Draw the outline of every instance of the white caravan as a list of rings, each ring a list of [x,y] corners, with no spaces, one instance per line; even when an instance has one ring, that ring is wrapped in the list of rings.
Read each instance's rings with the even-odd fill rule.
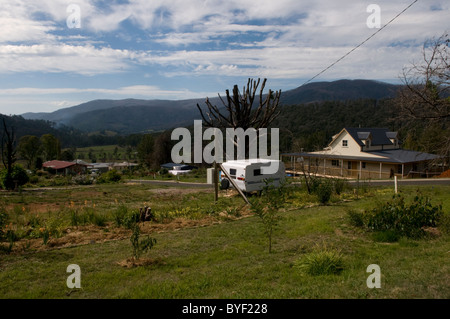
[[[278,187],[285,181],[285,167],[282,161],[262,159],[251,159],[249,160],[243,160],[229,161],[222,164],[223,169],[227,171],[230,176],[241,190],[246,193],[257,191],[261,191],[266,185]],[[277,162],[278,166],[278,170],[273,174],[262,174],[262,167],[264,166],[268,167],[273,162]],[[223,171],[220,175],[222,189],[226,189],[232,185]],[[267,180],[269,184],[265,182]]]

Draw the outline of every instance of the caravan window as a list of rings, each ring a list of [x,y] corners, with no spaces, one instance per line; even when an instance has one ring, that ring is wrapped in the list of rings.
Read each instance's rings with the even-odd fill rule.
[[[230,175],[232,178],[236,178],[236,172],[237,174],[236,169],[230,169]]]
[[[261,170],[262,169],[254,169],[253,172],[253,176],[257,177],[255,176],[261,176],[262,175]]]

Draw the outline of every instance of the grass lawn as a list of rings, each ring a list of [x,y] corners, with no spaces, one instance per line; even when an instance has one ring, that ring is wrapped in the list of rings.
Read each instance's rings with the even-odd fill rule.
[[[262,224],[259,217],[247,214],[244,218],[226,218],[227,207],[243,208],[240,197],[222,197],[217,205],[211,203],[212,193],[198,191],[184,192],[168,188],[156,189],[152,186],[119,184],[43,191],[27,191],[20,194],[2,194],[3,206],[7,207],[12,219],[30,215],[35,207],[48,207],[44,215],[62,211],[61,206],[90,207],[107,216],[121,203],[134,210],[149,202],[155,211],[176,211],[188,206],[198,217],[187,217],[191,221],[203,220],[199,213],[214,219],[214,223],[194,223],[178,228],[158,228],[144,227],[157,242],[153,249],[141,257],[145,265],[126,268],[122,263],[133,255],[128,232],[123,239],[99,241],[67,248],[30,249],[9,254],[0,253],[0,298],[195,298],[240,298],[284,298],[450,298],[450,247],[449,234],[444,232],[419,240],[403,238],[396,242],[390,243],[376,241],[372,234],[350,225],[347,211],[370,209],[379,201],[387,201],[392,195],[392,188],[372,188],[362,198],[343,201],[342,197],[325,206],[312,203],[307,195],[291,200],[273,237],[273,251],[269,254]],[[296,266],[298,261],[315,250],[336,250],[342,255],[342,270],[337,274],[315,276],[303,273]],[[450,212],[450,186],[423,186],[420,191],[431,198],[433,203],[442,203],[445,214]],[[381,271],[381,289],[369,289],[365,283],[369,275],[366,270],[370,264],[379,264]],[[81,267],[81,289],[69,289],[66,285],[68,274],[66,269],[72,263]],[[402,187],[402,191],[408,199],[415,195],[417,187]],[[168,226],[184,219],[161,219],[158,224]],[[117,227],[109,224],[100,229],[106,234],[113,232]],[[23,207],[23,215],[13,207]],[[150,226],[157,223],[145,222]]]

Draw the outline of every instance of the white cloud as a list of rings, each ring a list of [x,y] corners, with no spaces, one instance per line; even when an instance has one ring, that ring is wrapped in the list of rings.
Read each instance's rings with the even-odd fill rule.
[[[24,74],[35,72],[61,74],[72,73],[88,76],[109,74],[115,79],[117,74],[134,72],[144,78],[151,74],[152,83],[158,83],[158,76],[175,78],[180,76],[201,78],[266,77],[282,81],[308,79],[321,71],[378,30],[367,28],[366,21],[369,14],[365,8],[374,1],[342,0],[338,1],[318,0],[226,0],[130,0],[124,3],[89,0],[44,0],[38,1],[16,0],[2,0],[0,11],[0,74]],[[449,27],[448,18],[450,3],[445,0],[418,1],[394,22],[334,67],[320,76],[319,80],[342,78],[396,79],[405,64],[420,58],[420,50],[425,39],[442,34]],[[113,96],[171,97],[202,96],[207,94],[148,85],[122,86],[117,89],[79,89],[80,82],[67,89],[37,89],[20,87],[0,90],[1,94],[11,96],[21,91],[28,96],[59,96],[52,103],[67,101],[63,94]],[[382,26],[414,0],[394,1],[380,0]],[[77,32],[69,31],[66,26],[67,8],[70,3],[79,4],[81,11],[82,28]]]
[[[208,94],[204,92],[199,94],[198,92],[192,92],[186,89],[174,90],[163,89],[157,86],[145,85],[134,85],[130,86],[109,89],[107,88],[43,88],[27,87],[4,89],[0,89],[0,95],[7,96],[15,96],[20,97],[33,96],[54,95],[91,94],[91,93],[100,94],[104,96],[145,97],[151,99],[162,99],[160,98],[169,99],[194,98]],[[67,104],[67,101],[58,100],[52,103],[62,103]]]
[[[55,45],[42,44],[40,45],[0,45],[0,72],[6,73],[23,72],[69,72],[87,75],[121,72],[129,68],[129,63],[139,55],[133,51],[112,49],[106,47],[100,48],[96,48],[90,45],[82,46],[75,46],[63,44]]]

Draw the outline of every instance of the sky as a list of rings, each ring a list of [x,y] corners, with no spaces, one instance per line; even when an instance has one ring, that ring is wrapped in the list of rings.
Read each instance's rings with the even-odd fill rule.
[[[111,0],[0,0],[0,113],[8,115],[30,112],[49,112],[97,99],[159,99],[176,100],[215,97],[236,84],[243,88],[249,78],[267,78],[266,88],[284,91],[298,87],[319,74],[313,81],[331,81],[341,79],[369,79],[398,84],[402,70],[413,62],[420,61],[423,44],[428,39],[440,36],[450,29],[450,2],[446,0],[326,0]],[[378,31],[376,35],[325,72],[319,73]],[[383,26],[414,2],[412,6],[387,26]]]

